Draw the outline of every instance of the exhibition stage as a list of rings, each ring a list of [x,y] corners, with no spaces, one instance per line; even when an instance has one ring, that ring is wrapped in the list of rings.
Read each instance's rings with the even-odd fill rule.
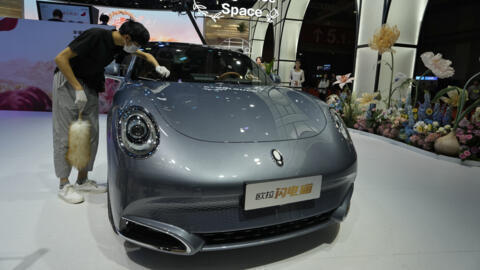
[[[409,150],[393,144],[357,133],[351,133],[358,153],[358,171],[350,214],[343,223],[302,237],[274,244],[252,248],[210,253],[201,253],[191,257],[169,255],[143,249],[127,244],[114,234],[108,221],[106,195],[87,195],[85,203],[78,205],[68,205],[57,197],[58,181],[54,176],[51,113],[43,112],[28,112],[0,111],[0,194],[0,240],[0,269],[223,269],[356,269],[449,269],[480,270],[480,210],[480,168],[464,166]],[[107,174],[106,137],[105,131],[106,115],[100,115],[100,142],[96,165],[90,177],[105,185]]]

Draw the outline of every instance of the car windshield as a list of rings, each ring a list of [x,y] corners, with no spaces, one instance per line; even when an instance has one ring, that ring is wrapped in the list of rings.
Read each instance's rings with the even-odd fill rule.
[[[137,57],[132,74],[132,79],[157,80],[163,80],[175,82],[190,82],[215,83],[219,82],[226,83],[256,85],[271,85],[272,81],[262,68],[261,68],[247,56],[236,52],[194,45],[169,43],[151,43],[142,50],[153,55],[161,66],[165,66],[170,72],[170,76],[166,80],[157,73],[152,65],[143,59]]]

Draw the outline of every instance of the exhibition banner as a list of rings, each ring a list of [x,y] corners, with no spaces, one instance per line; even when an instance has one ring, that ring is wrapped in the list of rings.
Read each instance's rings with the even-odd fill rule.
[[[0,17],[0,52],[2,56],[0,60],[0,110],[51,111],[52,104],[51,100],[53,76],[55,67],[54,58],[61,51],[66,48],[70,42],[84,31],[92,27],[101,27],[110,30],[114,27],[86,24],[68,23],[10,18]],[[99,96],[102,112],[108,111],[113,89],[109,89]],[[112,87],[117,85],[113,82],[108,82],[106,86]]]

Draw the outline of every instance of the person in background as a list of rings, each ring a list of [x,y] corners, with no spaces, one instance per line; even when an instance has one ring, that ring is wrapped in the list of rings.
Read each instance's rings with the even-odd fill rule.
[[[104,14],[101,15],[99,19],[102,22],[99,24],[104,25],[108,25],[108,22],[110,18],[109,17],[109,16],[104,13]]]
[[[290,86],[293,87],[298,88],[298,90],[302,90],[302,85],[305,81],[305,77],[304,72],[301,68],[301,61],[296,59],[295,66],[291,71],[290,74]]]
[[[256,59],[256,63],[264,70],[265,70],[265,65],[264,65],[262,57],[257,57]]]
[[[328,93],[327,97],[328,96],[334,94],[339,95],[340,93],[340,88],[337,83],[334,86],[333,82],[337,81],[335,73],[331,73],[330,80],[330,85]]]
[[[325,100],[325,99],[327,95],[328,88],[330,87],[330,81],[327,74],[323,74],[325,75],[320,75],[320,80],[318,85],[319,97],[320,99]]]
[[[170,73],[165,67],[160,66],[155,58],[150,54],[139,50],[141,46],[146,45],[150,38],[148,30],[140,23],[128,20],[120,27],[119,31],[100,28],[91,28],[85,31],[71,42],[68,46],[55,57],[56,68],[53,82],[52,101],[53,145],[55,174],[60,179],[58,197],[69,203],[80,203],[84,201],[84,196],[79,192],[92,192],[99,193],[106,192],[106,187],[97,185],[95,181],[88,179],[88,171],[92,171],[98,146],[99,130],[99,110],[98,93],[104,91],[105,87],[104,67],[112,62],[114,58],[120,54],[133,54],[146,60],[152,65],[152,69],[164,77],[168,77]],[[75,186],[71,185],[68,179],[72,168],[65,158],[68,148],[68,133],[71,122],[77,119],[80,112],[84,120],[88,120],[91,125],[91,152],[90,161],[86,169],[79,171]]]
[[[61,10],[57,9],[55,9],[52,14],[53,17],[50,19],[47,20],[50,21],[64,22],[63,19],[63,14]]]

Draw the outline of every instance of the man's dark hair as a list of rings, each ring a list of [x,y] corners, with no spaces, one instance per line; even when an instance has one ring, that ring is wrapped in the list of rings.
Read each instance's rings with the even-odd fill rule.
[[[56,17],[60,18],[61,19],[63,18],[63,14],[61,10],[57,9],[56,8],[53,12],[53,16]]]
[[[136,42],[141,46],[142,46],[146,45],[150,38],[150,36],[148,30],[140,23],[136,22],[132,20],[128,20],[124,23],[123,23],[119,30],[120,34],[124,35],[129,34],[132,40],[132,41]]]
[[[109,16],[105,14],[102,14],[99,19],[102,23],[107,24],[109,20]]]

